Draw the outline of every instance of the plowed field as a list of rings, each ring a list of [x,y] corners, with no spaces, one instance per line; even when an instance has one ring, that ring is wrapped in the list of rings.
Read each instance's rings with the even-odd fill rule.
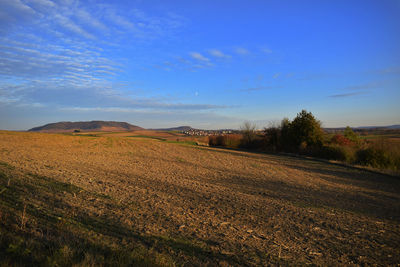
[[[229,266],[234,265],[302,265],[306,264],[329,265],[348,265],[357,264],[400,265],[400,179],[337,165],[293,157],[262,154],[165,142],[155,139],[120,136],[72,136],[57,134],[4,132],[0,133],[0,262],[4,265],[32,264],[55,265],[187,265]]]

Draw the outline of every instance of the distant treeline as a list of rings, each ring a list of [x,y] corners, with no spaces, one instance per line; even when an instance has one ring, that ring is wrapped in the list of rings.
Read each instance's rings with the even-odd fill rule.
[[[241,129],[241,134],[236,134],[213,136],[209,136],[209,145],[233,148],[239,148],[276,153],[277,152],[286,152],[312,156],[332,160],[343,161],[351,164],[364,165],[382,169],[400,170],[400,142],[396,142],[392,141],[388,138],[381,138],[375,135],[373,140],[369,140],[353,131],[350,127],[346,127],[341,133],[331,134],[324,132],[321,126],[321,122],[315,118],[312,113],[302,110],[292,121],[285,117],[279,125],[274,125],[264,128],[261,133],[255,130],[255,126],[249,122],[246,122]]]

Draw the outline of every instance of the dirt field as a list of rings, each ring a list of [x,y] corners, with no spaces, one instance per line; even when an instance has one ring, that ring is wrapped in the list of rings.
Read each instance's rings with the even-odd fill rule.
[[[302,265],[306,264],[329,265],[400,265],[400,179],[320,162],[290,157],[243,152],[223,149],[169,143],[149,138],[132,138],[121,135],[95,137],[89,136],[72,136],[56,134],[2,132],[0,136],[0,256],[3,265],[32,263],[66,265],[131,264],[154,265],[221,265]]]

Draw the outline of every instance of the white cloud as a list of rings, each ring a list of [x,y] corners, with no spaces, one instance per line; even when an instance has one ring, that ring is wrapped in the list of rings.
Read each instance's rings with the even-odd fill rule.
[[[236,53],[240,55],[246,55],[250,54],[249,50],[246,49],[241,47],[237,47],[235,50]]]
[[[215,49],[212,49],[208,51],[210,55],[211,55],[218,58],[229,58],[232,56],[228,55],[225,54],[219,50]]]
[[[58,21],[59,25],[64,28],[70,31],[80,35],[86,38],[91,39],[95,39],[95,36],[91,34],[84,29],[80,26],[67,17],[64,16],[60,14],[56,14],[53,18]]]
[[[55,77],[66,79],[66,75],[81,76],[92,78],[98,73],[107,74],[112,76],[120,71],[117,63],[101,56],[97,51],[93,51],[94,48],[86,47],[79,42],[75,42],[57,45],[53,44],[48,44],[41,40],[32,39],[28,37],[23,37],[23,43],[5,38],[0,38],[0,64],[3,68],[0,68],[0,75],[11,77],[16,77],[26,79],[36,78],[45,79]]]
[[[10,1],[4,0],[6,1],[0,1],[0,32],[6,32],[13,28],[16,24],[21,23],[19,24],[24,24],[34,19],[37,14],[31,7],[25,4],[19,0],[14,0]]]
[[[266,54],[271,54],[273,51],[269,48],[265,47],[261,49],[262,52]]]
[[[62,4],[57,1],[44,0],[22,1],[0,1],[0,105],[9,109],[16,107],[74,108],[78,111],[133,112],[140,110],[166,112],[183,110],[193,112],[201,112],[224,108],[224,106],[196,103],[180,103],[150,98],[136,98],[129,95],[125,86],[113,82],[126,64],[123,60],[114,59],[110,55],[115,46],[121,47],[121,39],[132,40],[159,38],[168,34],[173,30],[181,26],[182,18],[173,14],[151,16],[140,10],[115,9],[115,6],[101,4],[95,6],[82,4],[78,1],[67,1]],[[189,60],[192,67],[195,61],[200,67],[211,66],[210,59],[195,52],[190,54],[194,60]],[[165,64],[174,67],[174,63],[166,62]]]
[[[280,73],[275,73],[273,76],[274,79],[276,79],[282,74]]]
[[[205,62],[209,62],[210,60],[210,59],[197,52],[191,52],[190,55],[192,58],[197,60]]]
[[[55,3],[49,0],[30,0],[30,3],[36,4],[41,6],[48,7],[55,7]]]
[[[128,19],[115,13],[115,11],[111,10],[110,9],[107,16],[111,22],[120,26],[126,29],[133,31],[137,29],[133,23]]]
[[[90,26],[95,29],[103,32],[107,32],[109,31],[108,27],[97,18],[91,15],[87,10],[83,9],[79,9],[75,14],[80,21],[85,23],[85,24]]]

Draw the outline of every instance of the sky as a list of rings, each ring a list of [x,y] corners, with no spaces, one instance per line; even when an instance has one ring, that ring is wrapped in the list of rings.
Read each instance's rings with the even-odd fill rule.
[[[400,0],[267,1],[244,1],[226,0],[180,1],[150,0],[146,1],[0,0],[0,129],[23,130],[49,123],[61,121],[111,120],[124,121],[147,128],[159,128],[185,125],[205,129],[239,128],[245,120],[254,123],[261,129],[286,117],[292,119],[303,109],[311,111],[324,127],[385,125],[400,124]]]

